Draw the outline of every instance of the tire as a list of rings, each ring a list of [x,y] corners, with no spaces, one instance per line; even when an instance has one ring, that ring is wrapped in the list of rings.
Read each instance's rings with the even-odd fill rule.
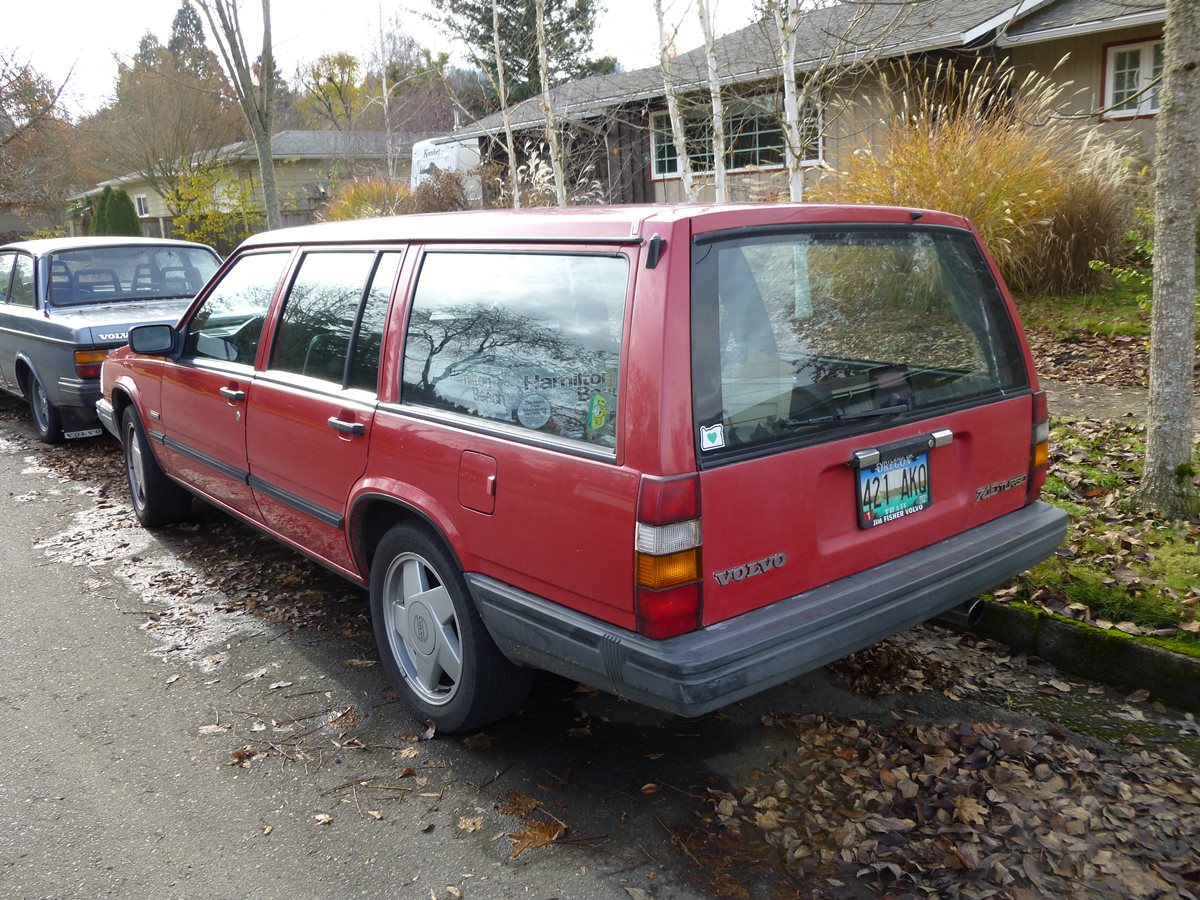
[[[42,442],[54,445],[62,442],[64,438],[60,411],[50,401],[44,386],[37,375],[30,371],[27,377],[27,391],[32,420],[37,436]]]
[[[370,590],[371,617],[379,650],[387,675],[420,721],[432,721],[438,731],[452,733],[473,730],[507,716],[527,698],[535,672],[516,666],[504,657],[489,635],[471,599],[463,575],[440,541],[424,528],[407,523],[393,528],[382,538],[372,564]]]
[[[135,407],[130,404],[121,417],[121,437],[124,465],[134,513],[142,526],[150,528],[176,523],[187,518],[191,510],[191,494],[165,475],[153,454]]]

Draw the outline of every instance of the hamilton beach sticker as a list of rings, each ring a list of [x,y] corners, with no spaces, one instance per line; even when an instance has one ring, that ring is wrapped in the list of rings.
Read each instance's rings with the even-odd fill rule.
[[[723,424],[719,423],[708,427],[702,426],[700,430],[701,444],[701,451],[707,451],[725,447],[723,429]]]

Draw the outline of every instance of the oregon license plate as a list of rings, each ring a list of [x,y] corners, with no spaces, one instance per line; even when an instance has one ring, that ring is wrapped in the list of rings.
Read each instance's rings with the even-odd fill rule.
[[[858,470],[858,515],[860,528],[873,528],[922,511],[931,504],[929,460],[927,452],[897,458]]]

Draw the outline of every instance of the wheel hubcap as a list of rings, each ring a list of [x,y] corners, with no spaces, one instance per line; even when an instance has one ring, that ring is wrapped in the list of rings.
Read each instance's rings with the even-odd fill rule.
[[[36,423],[40,429],[45,430],[49,419],[49,403],[47,395],[40,381],[35,380],[33,388],[34,400],[33,411]]]
[[[437,571],[420,555],[405,552],[396,557],[389,566],[384,579],[384,618],[392,654],[412,690],[423,701],[432,705],[444,705],[456,696],[462,674],[462,644],[459,623],[451,597]]]

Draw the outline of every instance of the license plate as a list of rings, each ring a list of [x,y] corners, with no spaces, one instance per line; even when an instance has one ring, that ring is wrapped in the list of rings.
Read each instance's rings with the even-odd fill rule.
[[[860,528],[873,528],[922,511],[931,504],[929,454],[923,452],[890,460],[858,471],[858,515]]]
[[[93,428],[84,430],[64,432],[65,439],[74,439],[98,436],[104,433],[102,428]]]

